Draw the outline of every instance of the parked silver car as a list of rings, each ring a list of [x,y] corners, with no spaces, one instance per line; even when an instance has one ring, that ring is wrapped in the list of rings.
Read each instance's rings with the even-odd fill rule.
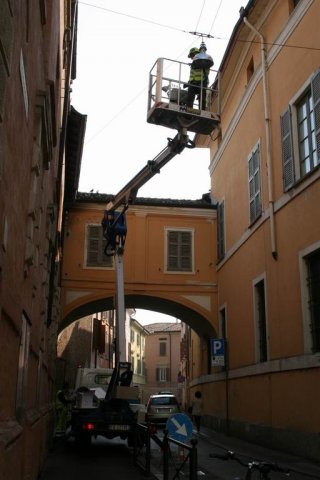
[[[157,394],[151,395],[147,404],[147,408],[146,417],[147,422],[159,424],[165,424],[170,416],[171,415],[180,412],[180,407],[177,399],[175,395],[169,392],[160,392]]]

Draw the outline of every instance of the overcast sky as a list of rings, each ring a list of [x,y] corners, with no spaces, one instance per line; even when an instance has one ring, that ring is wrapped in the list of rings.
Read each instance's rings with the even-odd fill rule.
[[[77,57],[77,77],[72,86],[72,103],[75,109],[88,116],[80,180],[79,191],[96,191],[115,194],[150,160],[154,158],[167,144],[167,137],[173,138],[177,132],[168,128],[148,124],[146,120],[147,110],[147,89],[150,70],[157,59],[161,57],[188,62],[187,54],[192,46],[200,46],[201,38],[186,32],[192,31],[213,35],[214,39],[205,39],[208,51],[215,63],[213,69],[218,69],[233,28],[239,17],[240,6],[246,6],[246,0],[120,0],[89,0],[85,2],[79,0],[79,15]],[[210,190],[210,181],[208,169],[210,160],[208,149],[186,149],[162,169],[161,174],[157,175],[139,190],[138,196],[197,199]]]
[[[123,186],[167,145],[167,137],[173,138],[177,132],[167,128],[148,124],[146,120],[147,112],[147,90],[150,70],[159,57],[189,62],[187,56],[191,47],[200,45],[202,38],[187,32],[198,32],[215,38],[205,38],[207,50],[214,60],[214,69],[218,69],[233,29],[239,18],[240,6],[246,6],[247,0],[95,0],[79,1],[77,60],[77,76],[72,86],[72,106],[81,113],[87,115],[87,124],[80,178],[79,191],[86,192],[93,190],[102,193],[116,194]],[[186,149],[172,160],[138,192],[138,196],[183,199],[197,199],[210,190],[209,163],[209,149]],[[171,317],[158,316],[150,312],[137,310],[136,319],[143,324],[155,321],[176,320]]]

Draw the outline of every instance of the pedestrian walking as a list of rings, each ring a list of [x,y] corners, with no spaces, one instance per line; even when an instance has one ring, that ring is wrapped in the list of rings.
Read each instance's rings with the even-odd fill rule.
[[[196,391],[192,403],[192,414],[195,425],[198,433],[200,432],[201,422],[201,418],[203,414],[203,405],[202,394],[200,391]]]

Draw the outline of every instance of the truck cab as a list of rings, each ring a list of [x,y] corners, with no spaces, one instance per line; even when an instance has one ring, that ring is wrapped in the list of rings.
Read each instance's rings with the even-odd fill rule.
[[[79,393],[84,392],[86,388],[91,391],[97,398],[101,399],[105,397],[113,372],[113,368],[78,368],[77,373],[75,385],[76,396],[80,397]]]
[[[115,369],[88,369],[90,368],[79,369],[76,382],[76,401],[71,413],[71,432],[77,442],[81,444],[89,444],[92,437],[103,436],[109,439],[119,436],[123,439],[128,439],[128,444],[132,443],[133,436],[135,435],[137,423],[144,423],[145,419],[145,406],[140,404],[140,395],[139,388],[131,386],[132,375],[131,364],[127,362],[119,362]]]

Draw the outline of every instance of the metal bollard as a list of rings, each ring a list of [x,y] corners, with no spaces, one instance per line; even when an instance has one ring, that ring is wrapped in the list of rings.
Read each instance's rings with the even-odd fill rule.
[[[190,441],[192,447],[190,453],[190,462],[189,460],[190,468],[190,480],[196,480],[197,478],[197,443],[198,443],[196,439],[191,439],[191,443]]]
[[[147,428],[146,441],[146,461],[145,472],[148,477],[150,475],[151,467],[151,433],[149,427]]]
[[[169,447],[168,434],[168,430],[164,430],[163,447],[163,480],[169,480]]]

